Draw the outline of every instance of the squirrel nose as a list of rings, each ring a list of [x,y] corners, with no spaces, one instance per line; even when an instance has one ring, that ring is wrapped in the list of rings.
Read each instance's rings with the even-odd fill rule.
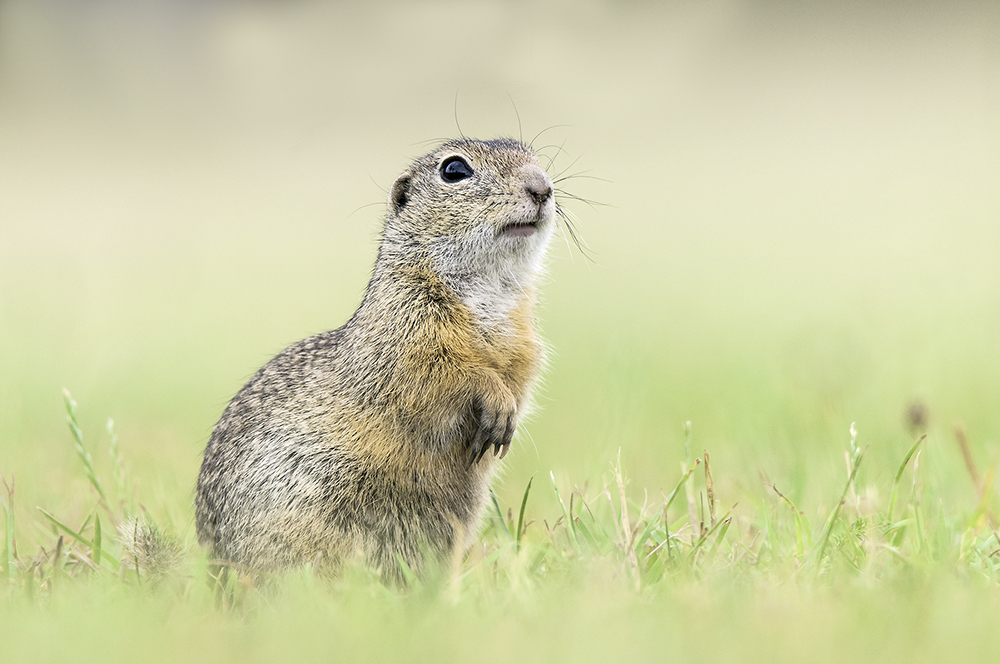
[[[525,175],[524,188],[526,192],[536,204],[541,205],[547,202],[553,193],[552,182],[546,172],[539,167],[531,165],[525,169]]]

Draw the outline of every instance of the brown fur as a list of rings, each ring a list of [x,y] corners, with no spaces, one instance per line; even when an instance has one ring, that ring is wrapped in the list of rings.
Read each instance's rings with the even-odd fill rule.
[[[401,560],[417,573],[464,552],[476,530],[498,459],[485,451],[506,452],[517,422],[529,408],[531,391],[542,363],[542,347],[534,329],[535,283],[555,220],[551,183],[529,148],[513,140],[477,141],[452,141],[416,161],[393,185],[378,258],[362,304],[346,325],[290,346],[258,371],[227,406],[208,443],[198,482],[196,502],[198,538],[221,561],[253,569],[272,570],[314,561],[318,555],[329,570],[346,559],[360,557],[395,581],[402,578]],[[446,181],[441,165],[457,155],[472,167],[473,174],[457,182]],[[511,223],[536,223],[536,230],[524,238],[505,232]]]

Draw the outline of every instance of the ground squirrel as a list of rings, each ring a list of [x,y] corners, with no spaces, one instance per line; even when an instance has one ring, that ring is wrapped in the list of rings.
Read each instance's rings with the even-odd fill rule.
[[[470,544],[489,494],[489,480],[508,449],[519,419],[526,413],[542,360],[543,347],[535,331],[536,284],[557,213],[552,182],[529,147],[514,139],[480,140],[453,140],[415,161],[392,185],[377,260],[362,303],[346,325],[291,345],[260,369],[230,402],[210,437],[198,480],[196,502],[198,539],[221,561],[256,570],[273,570],[319,560],[334,570],[346,558],[360,557],[390,580],[403,579],[401,561],[418,574],[443,559],[463,553]]]

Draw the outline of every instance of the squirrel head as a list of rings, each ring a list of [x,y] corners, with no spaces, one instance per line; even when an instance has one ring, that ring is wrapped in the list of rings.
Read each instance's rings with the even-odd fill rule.
[[[417,256],[429,260],[438,275],[500,273],[516,279],[526,271],[536,273],[554,228],[556,210],[552,180],[539,165],[535,153],[527,146],[513,139],[478,140],[460,139],[448,142],[414,162],[393,184],[389,195],[382,250],[412,260]]]

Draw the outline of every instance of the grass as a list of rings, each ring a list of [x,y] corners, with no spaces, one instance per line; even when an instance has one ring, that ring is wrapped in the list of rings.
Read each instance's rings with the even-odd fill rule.
[[[40,506],[34,518],[15,518],[16,487],[5,479],[3,577],[0,630],[9,661],[140,657],[152,649],[173,661],[188,657],[246,661],[390,658],[403,651],[416,660],[546,661],[676,657],[835,661],[846,657],[885,661],[924,661],[985,652],[998,640],[989,624],[1000,603],[1000,547],[991,467],[981,477],[962,433],[951,451],[967,460],[967,476],[950,478],[975,487],[980,499],[964,505],[945,504],[920,455],[928,434],[918,434],[894,471],[875,474],[890,481],[884,486],[856,484],[859,470],[866,461],[864,435],[853,425],[844,433],[843,466],[831,458],[828,473],[840,477],[840,488],[811,519],[776,485],[765,480],[733,502],[716,487],[727,484],[716,469],[720,456],[706,451],[690,459],[697,438],[685,424],[687,459],[679,464],[672,491],[655,496],[631,486],[619,456],[599,481],[580,484],[529,479],[518,503],[506,508],[495,494],[480,537],[458,574],[412,580],[406,589],[385,587],[374,570],[354,566],[335,579],[317,577],[309,565],[263,583],[250,576],[213,577],[206,555],[176,533],[163,533],[142,505],[142,496],[128,493],[117,438],[108,424],[114,492],[108,495],[94,466],[71,395],[64,393],[69,433],[88,486],[74,500],[89,507],[81,523],[70,523]],[[155,561],[136,553],[135,541],[141,531],[153,539],[144,546],[163,552]],[[21,531],[41,531],[38,549],[18,547]],[[57,629],[59,639],[44,638],[44,629]],[[545,491],[551,500],[535,501]]]

